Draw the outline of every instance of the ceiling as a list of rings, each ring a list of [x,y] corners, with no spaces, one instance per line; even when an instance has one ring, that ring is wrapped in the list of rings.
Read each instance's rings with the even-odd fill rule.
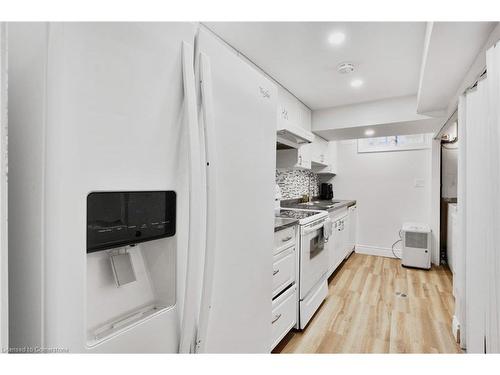
[[[428,113],[447,108],[451,98],[456,94],[460,84],[473,64],[478,54],[497,24],[497,22],[433,22],[428,31],[428,37],[426,41],[418,97],[417,112],[422,113]],[[483,71],[484,66],[478,68]],[[474,75],[480,74],[479,70]],[[498,41],[494,37],[494,42]]]
[[[227,42],[246,56],[286,88],[311,109],[316,109],[417,94],[426,28],[426,22],[233,22],[212,22],[204,24]],[[345,33],[346,39],[342,45],[334,46],[328,42],[329,34],[338,31]],[[343,75],[337,72],[337,65],[344,61],[352,62],[356,68],[355,72]],[[350,81],[356,77],[365,81],[361,88],[351,88]]]

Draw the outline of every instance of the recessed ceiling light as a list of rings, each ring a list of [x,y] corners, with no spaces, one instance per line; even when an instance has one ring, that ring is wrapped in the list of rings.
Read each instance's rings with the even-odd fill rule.
[[[355,79],[350,82],[351,87],[355,88],[359,88],[360,87],[364,84],[363,80],[359,79]]]
[[[364,134],[367,136],[373,136],[375,133],[376,132],[372,129],[369,129],[365,130]]]
[[[331,44],[335,45],[339,45],[343,43],[345,41],[346,37],[346,35],[342,32],[335,32],[331,34],[330,34],[328,38],[328,40]]]

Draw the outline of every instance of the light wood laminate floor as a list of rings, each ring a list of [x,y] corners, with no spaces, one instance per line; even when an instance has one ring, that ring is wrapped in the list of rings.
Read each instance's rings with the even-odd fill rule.
[[[329,280],[329,295],[303,332],[292,330],[275,349],[273,353],[461,353],[460,347],[456,344],[451,331],[451,323],[454,305],[454,299],[452,293],[452,277],[448,268],[433,266],[430,271],[402,268],[399,260],[395,259],[357,254],[352,254]]]

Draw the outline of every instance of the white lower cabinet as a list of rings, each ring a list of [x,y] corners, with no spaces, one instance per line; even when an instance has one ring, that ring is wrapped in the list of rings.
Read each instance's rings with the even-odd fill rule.
[[[348,254],[350,254],[355,249],[357,241],[357,207],[358,206],[354,205],[348,208],[349,228],[349,243]]]
[[[273,267],[273,298],[290,285],[295,282],[296,255],[295,250],[295,245],[294,247],[289,248],[275,256]]]
[[[345,259],[352,251],[352,247],[350,237],[350,228],[351,222],[349,212],[348,213],[348,214],[343,221],[343,258]]]
[[[330,265],[330,276],[344,259],[347,253],[346,250],[346,241],[347,239],[345,221],[347,217],[347,208],[336,210],[330,213],[330,217],[332,221],[333,225],[333,231],[332,235],[333,239],[333,243],[329,243]]]
[[[272,331],[272,336],[271,351],[296,324],[297,318],[297,288],[295,284],[278,297],[273,300],[272,305],[272,313],[271,317]]]
[[[286,228],[275,233],[273,253],[272,313],[271,317],[272,333],[270,350],[272,350],[297,323],[297,285],[296,281],[297,277],[297,237],[298,235],[297,226]]]
[[[296,227],[289,227],[275,233],[274,238],[274,248],[273,255],[275,256],[285,250],[293,246],[295,246],[296,242]]]

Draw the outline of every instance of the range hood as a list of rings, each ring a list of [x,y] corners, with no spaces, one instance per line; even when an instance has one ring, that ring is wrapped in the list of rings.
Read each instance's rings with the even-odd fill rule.
[[[302,145],[310,143],[314,140],[314,134],[300,127],[288,124],[286,127],[282,127],[277,129],[277,140],[278,148],[280,148],[280,145],[287,146],[281,148],[298,148]]]

